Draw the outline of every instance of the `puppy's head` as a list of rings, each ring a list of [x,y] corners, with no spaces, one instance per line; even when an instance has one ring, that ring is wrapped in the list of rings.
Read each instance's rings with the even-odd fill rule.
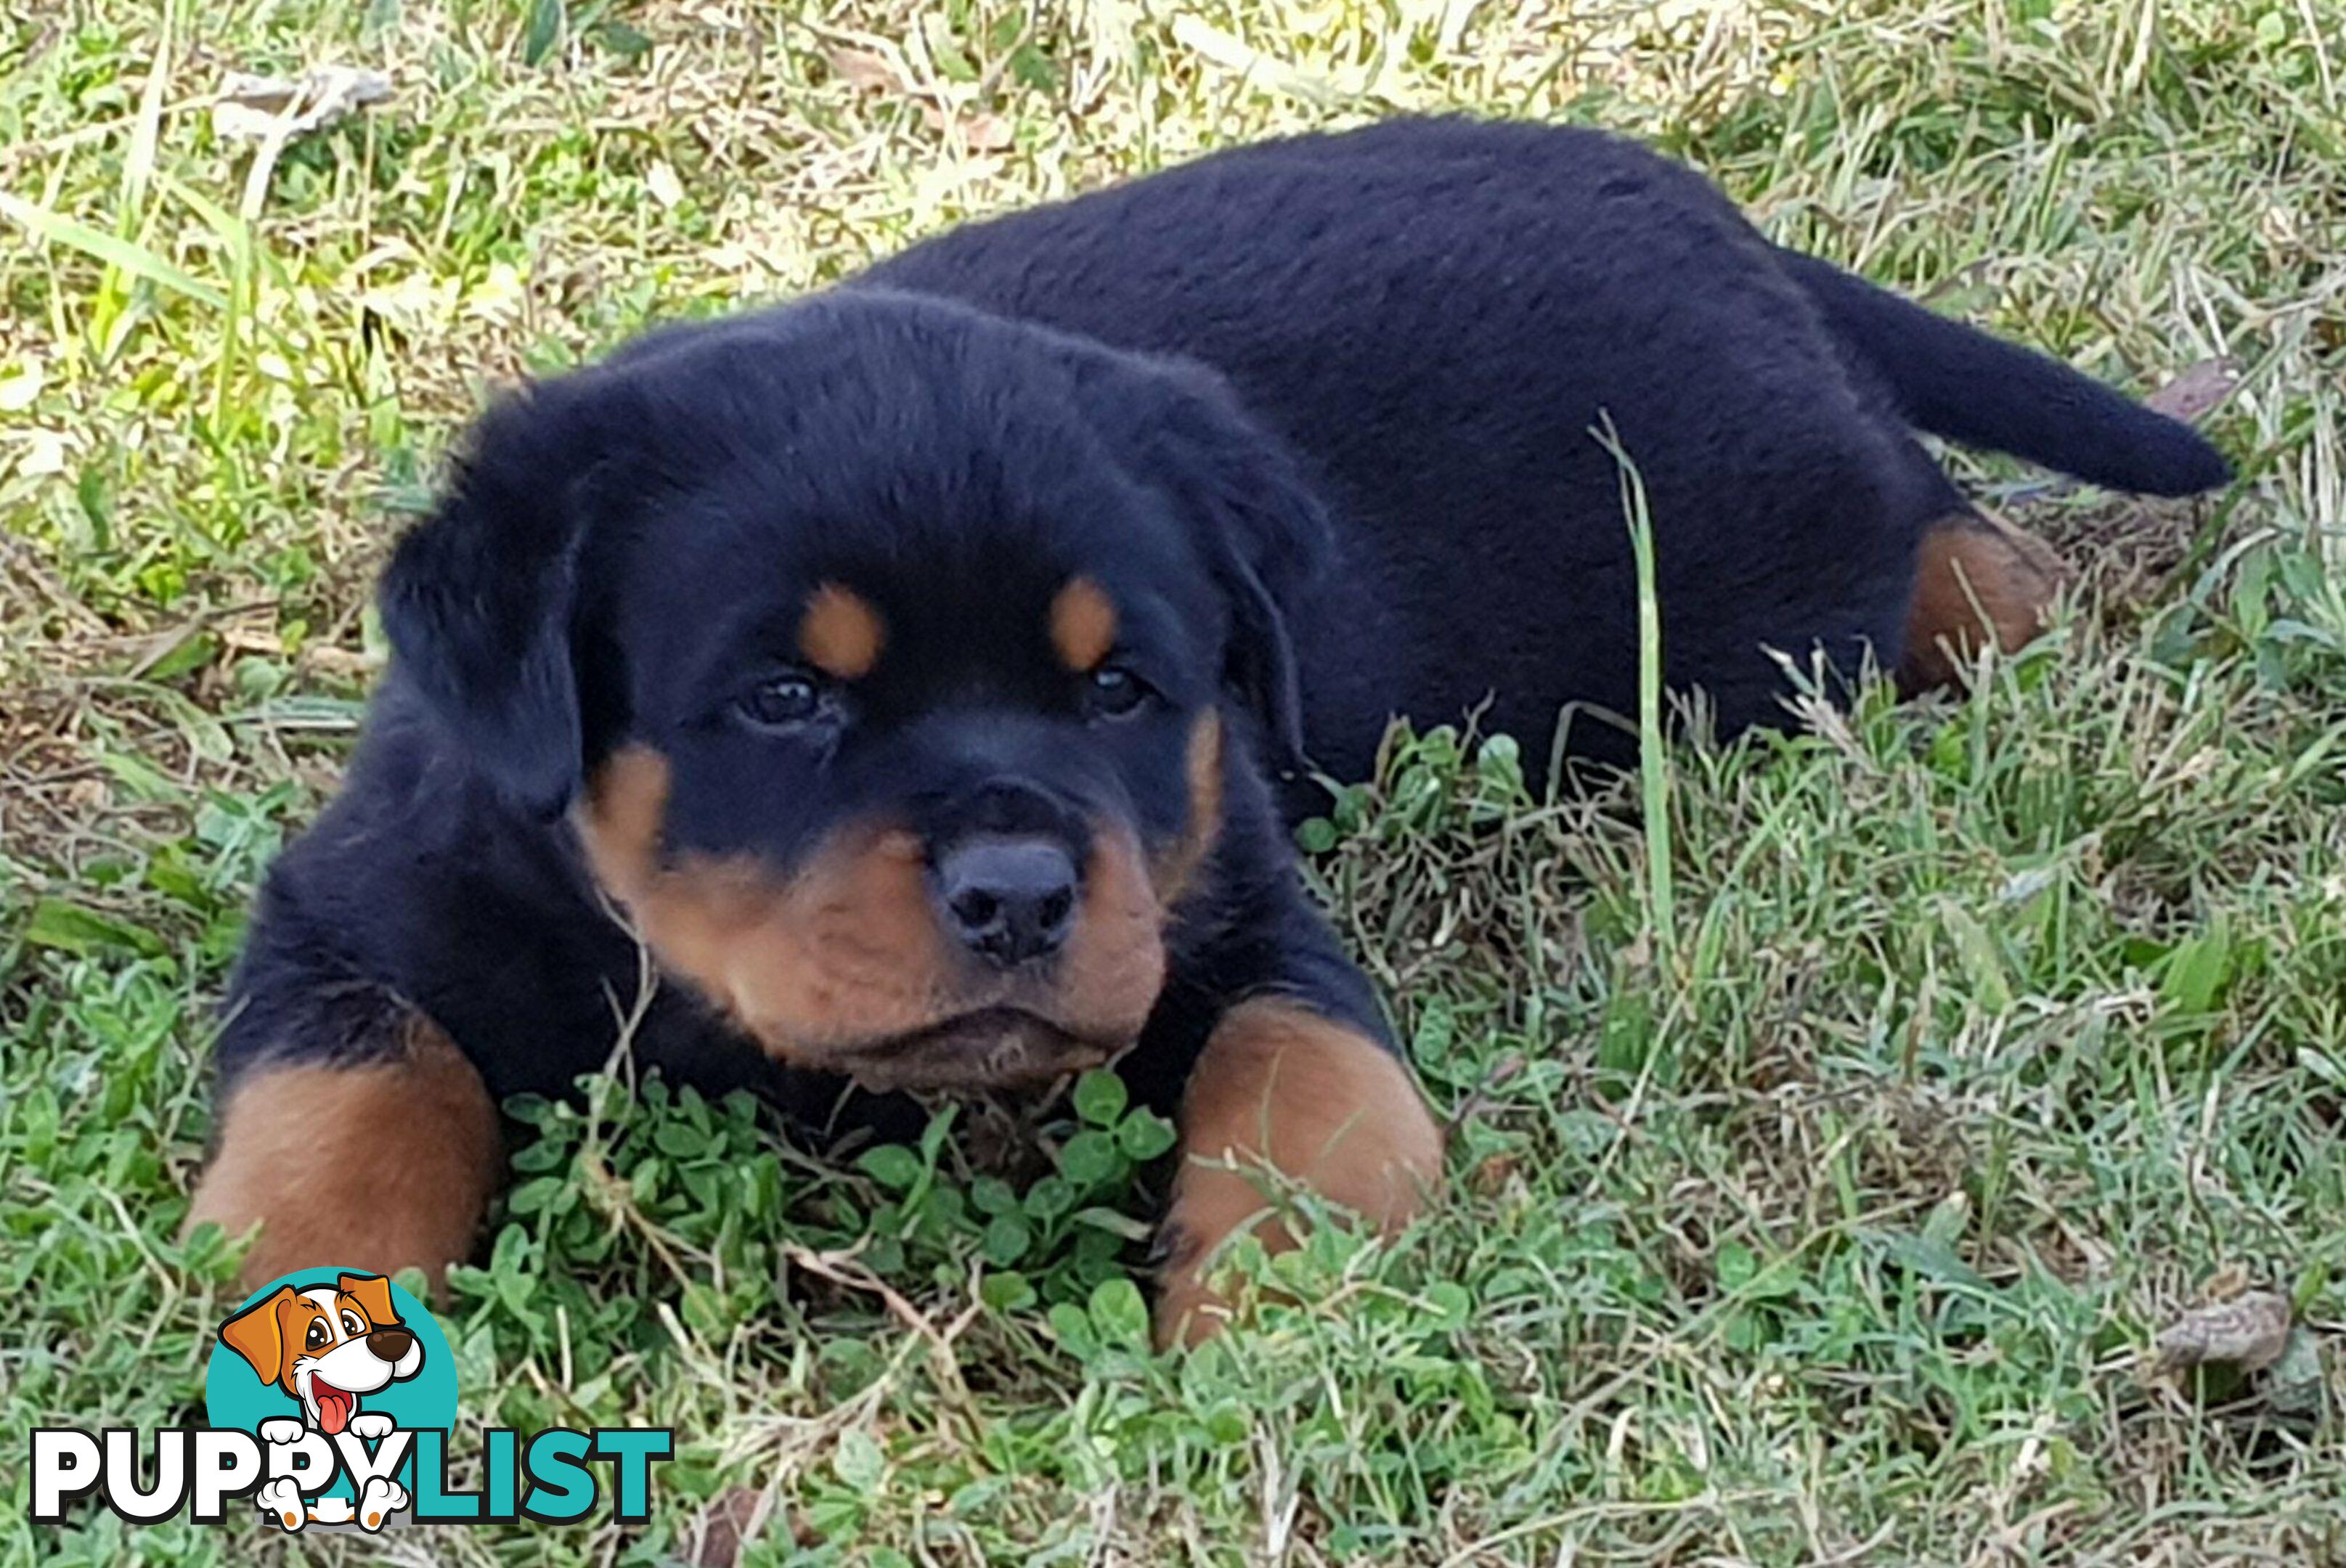
[[[1193,366],[1140,359],[942,303],[850,290],[762,317],[672,332],[494,412],[442,511],[401,543],[383,595],[400,670],[454,737],[517,803],[570,814],[589,867],[660,960],[783,1061],[850,1073],[872,1086],[959,1087],[1035,1080],[1105,1060],[1133,1040],[1158,998],[1182,910],[1209,894],[1232,795],[1260,753],[1285,762],[1299,747],[1296,679],[1283,615],[1325,546],[1326,519],[1286,454],[1245,420],[1219,380]]]
[[[423,1359],[420,1340],[400,1322],[384,1277],[343,1274],[333,1286],[299,1290],[288,1284],[226,1321],[220,1328],[221,1341],[250,1364],[263,1381],[277,1385],[300,1403],[309,1424],[331,1436],[342,1431],[356,1410],[360,1396],[415,1375]]]

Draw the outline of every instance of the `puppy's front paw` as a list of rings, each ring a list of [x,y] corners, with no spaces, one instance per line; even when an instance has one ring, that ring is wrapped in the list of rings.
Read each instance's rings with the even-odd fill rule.
[[[371,1532],[379,1530],[390,1516],[407,1506],[409,1500],[405,1488],[385,1478],[373,1478],[366,1482],[360,1496],[357,1514],[362,1527]]]
[[[307,1508],[297,1483],[291,1477],[281,1477],[264,1483],[256,1492],[256,1502],[262,1511],[270,1515],[288,1532],[298,1532],[307,1521]]]
[[[290,1445],[300,1441],[305,1430],[301,1420],[289,1418],[269,1418],[259,1423],[256,1433],[262,1443],[271,1446]]]
[[[352,1416],[347,1423],[346,1431],[362,1441],[373,1441],[388,1436],[394,1431],[394,1422],[388,1414],[378,1412],[363,1412]]]

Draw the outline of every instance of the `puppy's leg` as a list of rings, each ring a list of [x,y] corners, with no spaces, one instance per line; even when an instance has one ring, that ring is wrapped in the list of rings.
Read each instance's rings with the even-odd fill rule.
[[[1260,999],[1239,1004],[1221,1018],[1190,1074],[1179,1115],[1179,1167],[1159,1245],[1165,1260],[1155,1324],[1159,1346],[1199,1343],[1229,1321],[1229,1306],[1207,1284],[1207,1273],[1226,1238],[1249,1227],[1274,1251],[1296,1245],[1278,1209],[1277,1176],[1296,1181],[1388,1232],[1417,1213],[1440,1176],[1443,1139],[1405,1065],[1389,1050],[1356,1029],[1317,1013],[1298,1001]]]
[[[1914,590],[1906,622],[1904,656],[1899,670],[1900,686],[1909,696],[1956,683],[1980,648],[1991,640],[2004,653],[2014,652],[2039,635],[2066,574],[2056,556],[2043,544],[1989,514],[1966,512],[1934,524],[1924,536],[1918,558]]]
[[[287,1060],[257,1064],[240,1075],[221,1109],[214,1156],[198,1184],[188,1225],[216,1221],[233,1237],[258,1224],[260,1231],[240,1272],[249,1288],[301,1268],[328,1265],[391,1274],[413,1265],[434,1278],[466,1253],[500,1173],[502,1152],[497,1112],[478,1073],[440,1030],[415,1019],[394,1054],[349,1062]]]

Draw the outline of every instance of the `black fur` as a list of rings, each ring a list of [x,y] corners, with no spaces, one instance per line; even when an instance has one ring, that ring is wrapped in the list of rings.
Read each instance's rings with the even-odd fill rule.
[[[2231,470],[2219,453],[2187,426],[2121,397],[2056,361],[1949,321],[1820,260],[1779,249],[1777,259],[1822,309],[1829,328],[1888,384],[1896,412],[1916,426],[1957,442],[2004,451],[2102,484],[2158,495],[2193,494],[2227,483]]]
[[[955,230],[814,300],[726,322],[673,329],[491,412],[437,514],[402,542],[382,588],[396,657],[342,795],[269,879],[219,1052],[226,1076],[269,1058],[369,1055],[412,1009],[444,1026],[499,1094],[560,1091],[603,1062],[638,967],[632,942],[601,906],[561,810],[615,746],[650,743],[675,763],[668,849],[750,854],[782,871],[844,817],[885,808],[944,834],[985,778],[1009,779],[1164,843],[1184,830],[1183,723],[1210,706],[1227,720],[1220,831],[1200,882],[1176,915],[1163,999],[1125,1069],[1152,1099],[1168,1102],[1215,1018],[1245,995],[1284,991],[1383,1039],[1374,999],[1298,890],[1271,775],[1302,764],[1360,775],[1392,715],[1451,722],[1478,705],[1538,758],[1561,713],[1576,754],[1622,758],[1629,738],[1598,715],[1635,710],[1635,598],[1616,464],[1588,432],[1608,419],[1644,475],[1658,538],[1668,678],[1730,730],[1779,721],[1784,688],[1771,649],[1853,670],[1897,659],[1921,531],[1964,504],[1906,427],[1995,444],[2107,483],[2172,493],[2219,483],[2225,465],[2198,437],[2067,371],[1773,248],[1696,175],[1595,133],[1443,120],[1239,149],[1095,196]],[[842,579],[886,607],[891,642],[871,687],[847,689],[835,728],[780,742],[726,718],[742,681],[794,659],[788,628],[817,582]],[[1086,725],[1034,639],[1051,591],[1072,571],[1110,585],[1159,707],[1129,725]],[[807,1112],[837,1086],[773,1067],[681,985],[667,985],[636,1037],[638,1056],[710,1089],[748,1084]],[[1312,800],[1290,776],[1285,816]]]

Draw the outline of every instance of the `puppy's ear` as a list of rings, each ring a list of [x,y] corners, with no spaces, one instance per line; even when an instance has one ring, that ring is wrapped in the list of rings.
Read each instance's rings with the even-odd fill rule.
[[[264,1384],[276,1384],[283,1374],[284,1354],[281,1308],[298,1295],[290,1284],[223,1322],[219,1329],[220,1341],[250,1365]]]
[[[397,1325],[400,1321],[386,1277],[343,1274],[337,1278],[337,1292],[356,1299],[371,1327],[378,1328]]]
[[[589,394],[576,377],[510,398],[480,420],[437,511],[400,540],[378,591],[383,624],[400,668],[469,757],[515,799],[543,817],[558,812],[580,783],[585,738],[575,648],[580,617],[580,575],[592,474],[605,457]]]
[[[1285,772],[1304,767],[1300,687],[1288,620],[1327,562],[1333,540],[1328,510],[1292,452],[1248,417],[1234,392],[1219,374],[1192,361],[1154,358],[1142,362],[1155,392],[1137,434],[1147,453],[1142,480],[1171,492],[1188,512],[1229,606],[1233,623],[1224,671],[1227,687],[1255,716],[1274,767]]]

